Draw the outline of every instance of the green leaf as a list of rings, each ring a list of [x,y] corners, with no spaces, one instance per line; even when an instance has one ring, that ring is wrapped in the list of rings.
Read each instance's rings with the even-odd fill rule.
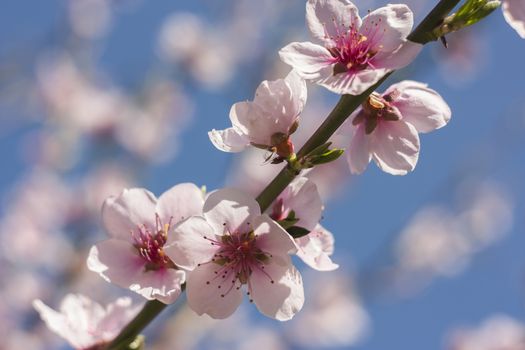
[[[294,238],[299,238],[304,236],[310,233],[310,231],[302,227],[296,226],[292,226],[287,229],[287,232]]]

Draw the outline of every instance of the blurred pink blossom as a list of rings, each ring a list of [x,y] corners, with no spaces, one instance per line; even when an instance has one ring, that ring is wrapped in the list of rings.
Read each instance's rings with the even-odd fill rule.
[[[309,300],[304,309],[288,327],[288,339],[293,343],[301,347],[316,349],[328,347],[348,347],[356,344],[369,334],[370,326],[370,319],[349,279],[341,274],[333,273],[328,273],[321,276],[308,274],[306,278],[310,277],[316,280],[309,284],[310,288],[308,292]]]
[[[447,349],[454,350],[525,350],[525,324],[507,315],[494,315],[485,320],[478,328],[470,328],[462,327],[455,330],[448,336],[447,342],[448,344]]]
[[[504,237],[511,229],[514,219],[513,211],[514,205],[511,197],[507,191],[499,185],[491,182],[482,182],[469,180],[467,187],[461,187],[458,196],[460,200],[460,209],[453,213],[449,208],[438,206],[431,206],[420,209],[402,231],[396,244],[397,263],[393,285],[400,289],[402,293],[411,293],[425,286],[436,276],[450,276],[458,274],[464,270],[476,252],[483,250]]]
[[[33,306],[39,313],[42,319],[51,330],[69,342],[74,348],[79,350],[96,348],[102,346],[116,337],[122,328],[138,313],[138,307],[132,307],[130,298],[120,298],[104,307],[97,303],[82,295],[76,294],[68,294],[63,300],[60,306],[60,311],[58,312],[50,308],[38,299],[33,301]]]

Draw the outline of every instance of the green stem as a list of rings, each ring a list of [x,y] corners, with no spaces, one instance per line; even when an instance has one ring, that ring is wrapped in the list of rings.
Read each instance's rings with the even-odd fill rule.
[[[137,315],[106,348],[106,350],[110,350],[127,349],[130,343],[133,342],[143,329],[165,309],[167,305],[157,300],[152,300],[147,302],[142,309]]]
[[[343,95],[328,117],[309,139],[297,154],[299,159],[326,142],[361,103],[394,72],[391,72],[383,77],[380,81],[360,95],[356,96],[350,95]],[[114,350],[125,349],[136,337],[167,305],[155,300],[148,301],[140,312],[105,349]],[[432,32],[456,5],[461,0],[441,0],[429,14],[409,36],[409,40],[422,44],[436,40]],[[299,174],[288,165],[283,169],[259,195],[257,199],[262,211],[266,210],[291,181]]]
[[[277,197],[288,185],[296,176],[296,172],[287,165],[260,194],[256,199],[260,206],[262,213],[266,210]]]
[[[435,34],[434,31],[435,28],[440,25],[447,16],[461,0],[441,0],[424,19],[408,37],[408,40],[421,44],[425,44],[431,41],[434,41],[438,39]]]

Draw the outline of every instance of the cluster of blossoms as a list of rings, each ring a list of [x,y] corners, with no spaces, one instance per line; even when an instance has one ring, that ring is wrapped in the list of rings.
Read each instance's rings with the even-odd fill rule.
[[[303,306],[305,299],[301,274],[292,264],[291,255],[296,255],[305,263],[318,271],[331,271],[339,267],[330,259],[334,249],[334,237],[320,223],[324,206],[314,180],[298,176],[267,208],[262,208],[253,197],[237,189],[227,188],[207,193],[192,183],[177,184],[157,198],[149,190],[138,188],[127,189],[105,201],[102,210],[102,222],[110,238],[95,245],[90,249],[87,266],[105,280],[135,292],[147,299],[169,304],[178,299],[185,286],[189,306],[197,313],[221,319],[229,316],[240,306],[244,292],[262,314],[278,320],[290,320]],[[280,58],[293,68],[286,78],[261,82],[252,101],[237,102],[230,110],[231,129],[209,131],[209,139],[219,149],[226,152],[239,152],[250,146],[271,152],[272,163],[287,162],[297,173],[316,165],[297,158],[292,136],[300,126],[300,117],[307,100],[307,82],[313,82],[339,94],[359,95],[370,89],[388,73],[408,65],[419,53],[421,46],[406,39],[413,27],[413,14],[406,5],[389,5],[370,12],[362,19],[353,3],[345,0],[309,0],[306,5],[306,21],[311,34],[320,44],[306,42],[289,44],[279,52]],[[450,108],[441,96],[425,84],[413,81],[403,81],[389,87],[384,93],[372,92],[339,130],[350,139],[346,156],[351,173],[363,173],[372,158],[381,170],[394,175],[403,175],[415,169],[420,149],[419,133],[426,133],[444,127],[451,118]],[[107,319],[118,318],[120,327],[129,320],[129,314],[118,310],[129,303],[121,300],[105,310],[82,297],[68,297],[62,307],[63,315],[56,314],[39,302],[34,303],[43,318],[77,348],[95,348],[113,338],[117,332],[102,328]],[[85,331],[97,335],[79,343],[78,328],[64,329],[76,321],[67,319],[75,303],[82,303],[81,309],[97,316],[94,328]],[[507,7],[516,5],[509,1]]]

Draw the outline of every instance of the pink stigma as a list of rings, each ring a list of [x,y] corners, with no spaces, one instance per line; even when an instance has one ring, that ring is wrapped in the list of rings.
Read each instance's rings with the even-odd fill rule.
[[[328,49],[333,58],[334,66],[334,75],[346,72],[354,73],[369,68],[375,69],[373,62],[374,58],[381,49],[381,45],[377,44],[381,35],[378,23],[370,23],[371,28],[364,28],[358,29],[354,25],[350,25],[347,30],[342,31],[334,37],[330,37],[336,45]],[[345,28],[343,24],[337,28]],[[363,32],[369,34],[364,36]]]
[[[221,279],[217,288],[223,290],[221,297],[225,297],[233,288],[240,289],[243,284],[248,285],[248,295],[251,295],[252,290],[250,280],[253,271],[261,271],[269,280],[273,285],[274,281],[265,270],[265,265],[267,265],[272,257],[272,255],[260,249],[257,243],[257,237],[252,230],[246,232],[236,232],[232,233],[228,232],[216,239],[205,237],[212,245],[218,247],[217,252],[209,263],[217,265],[216,269],[214,272],[215,276],[213,280]],[[205,281],[208,286],[211,281]],[[250,302],[254,301],[250,297]]]
[[[153,232],[145,225],[139,226],[137,228],[137,233],[131,232],[131,234],[134,240],[134,245],[140,255],[146,262],[145,266],[146,270],[158,270],[164,268],[173,268],[175,267],[172,261],[164,253],[163,248],[167,240],[167,236],[171,226],[172,217],[169,222],[163,225],[158,214],[155,214],[156,218],[156,226]]]

